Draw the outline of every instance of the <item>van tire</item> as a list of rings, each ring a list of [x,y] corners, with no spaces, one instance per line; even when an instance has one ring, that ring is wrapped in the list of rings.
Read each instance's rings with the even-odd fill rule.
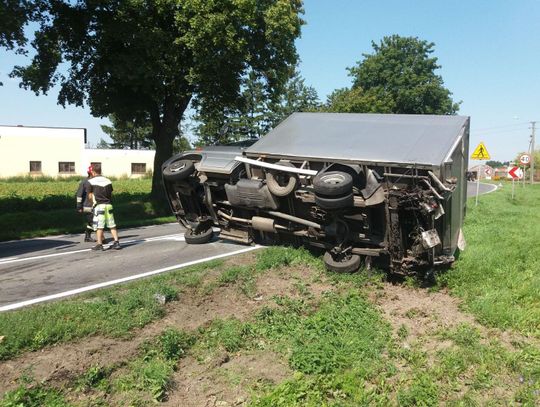
[[[348,257],[341,259],[336,260],[331,253],[327,251],[324,255],[323,260],[326,268],[330,271],[338,273],[352,273],[358,270],[361,263],[361,259],[359,255],[353,254]]]
[[[164,168],[162,174],[164,179],[170,181],[180,181],[185,179],[193,173],[195,169],[193,162],[189,160],[178,160],[172,162]]]
[[[213,230],[212,228],[208,228],[208,229],[196,234],[193,229],[187,229],[184,235],[184,238],[187,244],[203,244],[208,242],[212,239],[213,235]]]
[[[283,197],[287,196],[293,192],[296,188],[298,184],[298,176],[293,173],[285,173],[289,177],[287,181],[287,185],[283,186],[280,185],[277,180],[277,176],[280,174],[279,171],[271,170],[266,173],[266,181],[269,191],[274,195],[279,197]],[[285,161],[278,161],[276,164],[289,167],[296,167],[292,163]]]
[[[352,193],[344,196],[338,197],[324,197],[315,195],[315,203],[320,207],[324,209],[329,210],[341,209],[351,207],[354,205],[354,197]]]
[[[353,185],[353,177],[348,173],[341,171],[330,171],[317,174],[313,180],[313,187],[316,194],[329,197],[336,196],[340,196],[352,193]]]

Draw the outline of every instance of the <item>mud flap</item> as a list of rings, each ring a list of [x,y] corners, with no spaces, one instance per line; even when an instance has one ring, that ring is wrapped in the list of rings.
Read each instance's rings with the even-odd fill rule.
[[[458,236],[458,239],[457,246],[460,251],[464,251],[466,247],[466,242],[462,229],[460,228]]]

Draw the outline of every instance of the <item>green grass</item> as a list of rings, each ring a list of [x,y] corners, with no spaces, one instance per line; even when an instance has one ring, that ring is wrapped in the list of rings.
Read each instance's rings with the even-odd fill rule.
[[[166,400],[167,392],[171,385],[171,377],[176,369],[178,360],[185,356],[196,340],[194,335],[172,328],[167,328],[160,334],[142,344],[138,354],[132,359],[115,366],[93,366],[78,378],[70,382],[67,387],[61,390],[50,387],[42,383],[37,383],[29,377],[25,378],[16,390],[6,393],[0,402],[0,406],[4,407],[35,406],[57,407],[73,405],[66,396],[89,394],[96,392],[100,395],[99,399],[102,405],[108,405],[103,396],[114,397],[123,405],[136,405],[151,404]]]
[[[479,206],[474,208],[474,200],[469,200],[467,217],[464,229],[467,246],[452,270],[439,278],[442,285],[447,285],[453,295],[457,295],[464,300],[467,310],[473,313],[482,323],[503,329],[513,329],[525,335],[540,337],[540,223],[538,215],[540,211],[540,185],[516,187],[516,197],[512,201],[510,186],[506,186],[500,191],[480,197]]]
[[[22,385],[18,388],[5,394],[2,400],[0,400],[0,407],[65,407],[69,406],[64,397],[59,390],[50,388],[40,384],[30,387]]]
[[[0,241],[5,240],[35,237],[66,233],[75,233],[84,231],[85,217],[76,211],[75,193],[80,182],[76,179],[69,178],[65,180],[29,181],[22,182],[18,181],[4,182],[0,183],[0,222],[3,226],[0,232]],[[170,222],[174,221],[174,217],[169,215],[169,210],[161,204],[157,205],[149,201],[148,197],[151,187],[151,179],[113,180],[114,191],[113,201],[117,223],[120,228]]]
[[[325,269],[320,258],[315,257],[307,250],[303,248],[297,249],[289,247],[275,246],[273,247],[269,247],[257,255],[257,261],[255,266],[257,270],[262,271],[282,267],[300,265],[304,265],[319,270]]]
[[[206,374],[233,375],[236,385],[247,386],[251,394],[249,406],[422,406],[451,405],[460,406],[493,405],[538,405],[540,385],[540,349],[524,340],[507,345],[473,325],[463,324],[431,331],[418,338],[402,325],[394,333],[379,311],[368,299],[368,293],[380,286],[380,276],[371,279],[358,275],[334,276],[335,290],[318,297],[302,296],[295,298],[276,296],[271,304],[262,308],[245,321],[233,317],[216,320],[190,333],[169,328],[142,345],[138,355],[116,366],[93,366],[64,389],[55,389],[44,384],[24,385],[4,396],[4,406],[10,400],[35,399],[34,405],[67,405],[66,401],[90,399],[97,405],[108,405],[112,399],[115,405],[145,405],[166,400],[169,392],[174,389],[172,379],[181,358],[192,354],[201,364],[210,363]],[[283,268],[285,274],[289,265],[313,267],[315,276],[319,273],[320,260],[304,250],[276,247],[258,253],[253,263],[224,269],[216,279],[217,285],[240,286],[266,270]],[[225,368],[216,368],[211,360],[225,352],[232,358],[243,352],[268,352],[281,358],[288,366],[292,374],[280,383],[246,382],[241,373],[228,372]],[[145,281],[144,286],[158,283],[175,290],[181,290],[177,285],[203,288],[204,282],[202,267],[188,272],[178,272]],[[137,297],[146,297],[137,285],[121,287],[121,294],[134,291]],[[119,331],[104,331],[106,335],[129,334],[130,327],[126,325]],[[117,313],[124,309],[124,299],[119,299]],[[104,318],[114,325],[111,315],[105,311]],[[104,298],[103,292],[97,292],[95,298]],[[410,318],[428,318],[412,313]],[[100,304],[91,298],[89,304]],[[218,267],[221,263],[206,266]]]
[[[124,393],[128,399],[137,400],[143,399],[149,393],[153,402],[165,401],[167,392],[171,384],[171,377],[176,368],[177,361],[185,356],[190,347],[194,344],[196,337],[190,334],[170,327],[155,339],[144,344],[140,355],[128,363],[126,372],[115,379],[112,383],[110,393]]]
[[[0,314],[0,336],[5,336],[0,343],[0,360],[9,358],[23,351],[40,349],[48,345],[69,341],[86,336],[98,334],[107,336],[118,337],[129,335],[133,329],[141,327],[165,315],[165,307],[156,300],[155,294],[165,295],[166,301],[174,301],[184,288],[199,284],[203,276],[208,270],[219,267],[224,263],[220,261],[214,261],[183,269],[153,278],[94,292],[74,299],[44,304]]]

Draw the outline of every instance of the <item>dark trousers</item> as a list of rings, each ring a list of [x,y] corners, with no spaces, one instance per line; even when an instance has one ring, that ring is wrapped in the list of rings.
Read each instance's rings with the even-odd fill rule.
[[[86,212],[85,215],[87,223],[86,228],[86,236],[90,236],[93,231],[93,216],[94,218],[93,212]]]

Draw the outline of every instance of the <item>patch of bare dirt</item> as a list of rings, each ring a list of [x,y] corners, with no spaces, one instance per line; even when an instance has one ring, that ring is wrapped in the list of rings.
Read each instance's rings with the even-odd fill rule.
[[[27,372],[38,381],[54,383],[61,385],[72,380],[84,372],[90,367],[96,365],[114,365],[121,364],[134,355],[140,345],[149,336],[145,331],[129,340],[121,340],[99,337],[92,337],[66,344],[50,347],[39,351],[29,352],[11,360],[0,362],[0,394],[17,387],[17,380],[23,372]]]
[[[205,325],[215,319],[233,317],[244,320],[264,306],[269,306],[273,304],[272,298],[277,295],[301,296],[298,286],[299,281],[306,285],[311,295],[318,296],[324,291],[332,289],[331,285],[324,282],[312,283],[314,272],[302,266],[279,270],[271,270],[260,276],[256,285],[257,294],[252,298],[247,297],[234,287],[228,286],[216,288],[208,294],[203,295],[198,288],[188,289],[181,293],[178,300],[165,305],[167,315],[139,330],[134,331],[129,339],[121,339],[105,338],[100,336],[84,338],[74,342],[49,347],[39,351],[28,352],[11,360],[0,362],[0,393],[17,387],[17,380],[23,372],[29,371],[37,382],[45,381],[55,386],[61,386],[87,371],[90,367],[98,365],[105,366],[120,365],[136,355],[141,344],[162,332],[165,328],[170,327],[190,331]],[[253,255],[236,256],[226,261],[226,265],[250,264],[253,260]],[[211,270],[204,280],[215,280],[220,273]]]
[[[181,360],[177,373],[173,377],[175,390],[170,394],[165,406],[175,406],[194,407],[241,406],[246,404],[249,399],[249,390],[255,383],[278,384],[293,373],[286,364],[278,355],[268,351],[239,353],[234,355],[222,354],[216,355],[214,359],[201,363],[191,356]]]
[[[425,289],[420,289],[386,283],[374,300],[396,331],[402,326],[406,327],[409,334],[412,338],[422,337],[431,332],[432,333],[443,328],[449,328],[465,323],[477,326],[475,319],[470,315],[464,313],[459,309],[460,301],[444,292],[429,292]]]
[[[256,254],[252,252],[247,252],[249,253],[241,254],[239,255],[226,258],[225,263],[225,265],[230,266],[235,266],[252,265],[254,262],[256,258]]]
[[[515,342],[535,343],[534,339],[525,337],[515,332],[489,328],[481,324],[472,315],[460,310],[461,300],[451,296],[445,291],[431,292],[421,288],[413,288],[397,284],[385,283],[381,289],[371,295],[372,301],[378,305],[396,332],[403,326],[407,329],[407,343],[420,342],[426,351],[436,351],[451,346],[451,341],[439,339],[435,334],[444,330],[453,328],[461,324],[467,324],[476,328],[480,333],[483,340],[496,339],[505,347],[511,351],[515,350]]]
[[[426,353],[428,366],[432,366],[440,359],[436,356],[439,351],[452,348],[454,343],[450,340],[444,339],[438,334],[463,324],[476,328],[480,332],[482,342],[486,343],[495,338],[509,351],[515,351],[514,342],[518,338],[525,339],[516,333],[483,326],[471,315],[460,309],[461,301],[457,298],[451,296],[445,291],[433,292],[423,289],[385,283],[380,291],[371,294],[372,299],[380,308],[398,336],[401,328],[405,327],[407,332],[400,346],[406,349],[415,348]],[[490,387],[482,390],[481,394],[482,398],[480,405],[486,405],[495,400],[511,400],[516,388],[520,385],[517,376],[502,375],[496,379],[505,384]],[[460,385],[452,389],[451,397],[457,400],[464,396],[468,390],[476,372],[474,367],[461,375]],[[396,362],[400,375],[389,379],[389,383],[406,378],[410,375],[411,367],[407,362]]]

